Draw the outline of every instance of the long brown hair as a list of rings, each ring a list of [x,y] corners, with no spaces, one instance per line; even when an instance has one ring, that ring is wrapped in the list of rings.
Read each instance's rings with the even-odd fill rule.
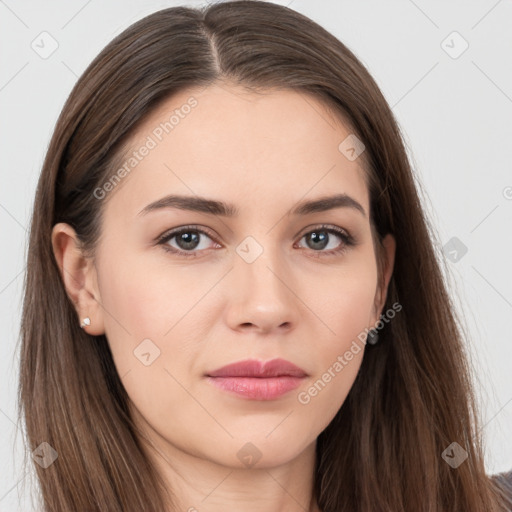
[[[461,323],[456,319],[442,274],[433,231],[424,212],[397,122],[371,75],[348,48],[316,23],[289,8],[261,1],[234,1],[198,8],[175,7],[162,10],[137,21],[107,45],[83,73],[71,93],[56,124],[37,187],[31,225],[21,331],[20,417],[23,413],[30,451],[46,441],[59,456],[47,469],[34,463],[46,511],[163,511],[172,494],[147,458],[129,414],[128,397],[116,370],[105,335],[92,337],[79,328],[75,307],[67,295],[51,246],[51,227],[63,221],[75,228],[85,251],[93,255],[100,233],[103,201],[97,201],[93,191],[106,182],[123,158],[123,146],[142,120],[171,95],[189,87],[206,86],[221,80],[256,90],[289,89],[314,95],[347,123],[366,147],[364,155],[377,248],[385,233],[393,234],[397,243],[395,266],[384,310],[398,301],[404,308],[380,333],[379,343],[366,349],[360,371],[348,397],[331,423],[318,437],[314,492],[322,512],[421,511],[454,511],[477,512],[505,510],[505,495],[485,472],[478,420]],[[469,454],[456,470],[442,459],[442,452],[455,441]]]

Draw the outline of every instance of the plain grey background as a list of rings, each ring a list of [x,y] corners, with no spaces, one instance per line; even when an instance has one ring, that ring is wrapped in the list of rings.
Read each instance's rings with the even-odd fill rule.
[[[344,42],[367,67],[383,91],[403,131],[415,171],[425,191],[425,205],[439,235],[439,254],[447,260],[453,300],[463,314],[471,337],[467,342],[478,379],[476,383],[481,402],[488,473],[512,470],[512,338],[510,326],[512,315],[512,64],[511,0],[448,1],[376,0],[343,1],[284,0],[275,2],[292,8],[312,18]],[[27,498],[30,477],[21,471],[23,429],[16,424],[18,363],[17,348],[27,236],[35,188],[49,139],[67,95],[86,66],[112,38],[141,17],[163,8],[178,5],[200,6],[205,2],[93,0],[48,2],[0,0],[0,133],[1,159],[0,218],[1,233],[0,314],[3,338],[0,365],[0,511],[32,510]]]

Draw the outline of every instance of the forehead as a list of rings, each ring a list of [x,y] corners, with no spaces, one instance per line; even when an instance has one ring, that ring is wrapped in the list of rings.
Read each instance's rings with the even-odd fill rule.
[[[122,186],[113,195],[120,195],[129,215],[134,215],[149,202],[169,193],[183,193],[233,201],[233,195],[238,199],[240,209],[256,208],[260,211],[265,204],[283,205],[283,198],[292,203],[306,198],[335,193],[346,193],[356,197],[367,210],[368,199],[362,158],[347,159],[344,142],[352,136],[351,130],[320,101],[311,95],[291,90],[267,90],[263,92],[253,92],[238,86],[216,84],[208,87],[183,90],[167,99],[141,123],[128,142],[121,163],[128,172],[123,173]]]

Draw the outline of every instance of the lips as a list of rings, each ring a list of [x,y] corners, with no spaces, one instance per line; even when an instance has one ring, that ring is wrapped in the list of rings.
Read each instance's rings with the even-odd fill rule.
[[[290,362],[283,359],[274,359],[266,362],[262,362],[255,360],[248,360],[242,361],[225,366],[207,374],[209,377],[240,377],[265,378],[286,376],[297,377],[304,377],[308,374],[303,370]]]
[[[308,375],[304,370],[284,359],[275,359],[267,362],[262,362],[255,360],[246,360],[231,364],[210,372],[206,376],[209,383],[221,390],[248,400],[274,400],[298,387]]]

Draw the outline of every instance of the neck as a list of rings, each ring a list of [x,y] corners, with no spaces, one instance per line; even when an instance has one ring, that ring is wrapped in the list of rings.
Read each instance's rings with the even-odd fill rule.
[[[172,445],[153,431],[149,432],[146,424],[146,436],[150,441],[143,440],[148,455],[165,481],[174,501],[168,507],[169,512],[176,510],[191,512],[224,512],[228,510],[242,510],[246,512],[258,512],[262,510],[269,512],[321,512],[313,494],[316,442],[308,446],[293,459],[277,466],[266,466],[258,464],[253,468],[226,465],[214,460],[201,457]]]

